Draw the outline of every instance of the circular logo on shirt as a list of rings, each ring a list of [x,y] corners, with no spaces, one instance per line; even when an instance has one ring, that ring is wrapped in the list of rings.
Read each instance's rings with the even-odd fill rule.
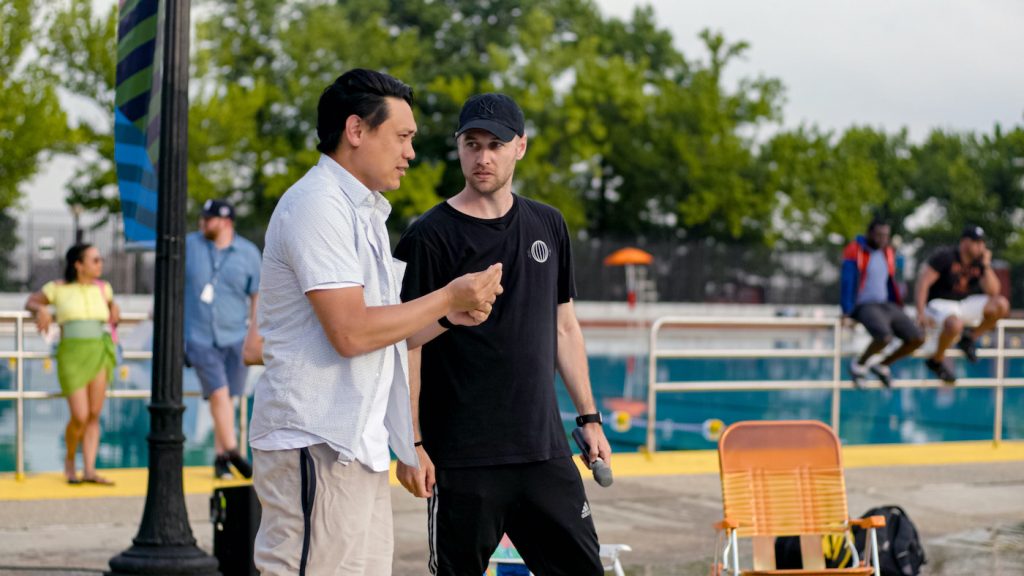
[[[530,255],[532,259],[539,263],[546,262],[549,256],[549,250],[546,244],[542,240],[537,240],[532,245],[530,251]]]

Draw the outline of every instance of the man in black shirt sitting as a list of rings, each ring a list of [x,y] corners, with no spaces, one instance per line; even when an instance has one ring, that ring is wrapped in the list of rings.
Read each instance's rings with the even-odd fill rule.
[[[945,352],[951,344],[959,339],[958,345],[969,361],[976,362],[977,339],[995,326],[998,320],[1009,314],[1009,302],[1000,293],[1001,283],[991,267],[992,253],[986,246],[984,229],[973,225],[964,229],[958,246],[942,248],[936,251],[923,266],[917,282],[915,301],[918,321],[925,327],[939,326],[941,330],[934,355],[926,361],[927,367],[940,379],[949,384],[955,383],[955,375],[951,366],[945,359]],[[973,326],[973,331],[964,329]]]
[[[466,184],[462,191],[419,217],[402,236],[394,255],[407,263],[402,290],[402,300],[413,299],[465,271],[482,269],[494,262],[502,262],[504,294],[495,301],[488,321],[469,329],[440,318],[432,339],[419,350],[410,350],[410,379],[415,427],[420,434],[418,469],[399,463],[398,478],[412,494],[428,498],[430,549],[429,570],[434,574],[480,575],[505,531],[533,573],[548,575],[595,576],[603,575],[596,532],[581,478],[573,462],[557,404],[554,374],[558,370],[580,415],[577,420],[592,450],[584,458],[588,464],[600,458],[609,463],[610,450],[592,394],[582,333],[573,308],[575,289],[569,235],[563,216],[554,208],[511,192],[515,163],[525,155],[527,144],[523,112],[511,98],[498,93],[472,96],[463,106],[455,139]]]

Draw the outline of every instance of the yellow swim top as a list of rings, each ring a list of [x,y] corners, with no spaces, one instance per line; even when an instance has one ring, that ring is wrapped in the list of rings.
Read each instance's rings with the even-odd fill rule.
[[[56,309],[56,318],[59,325],[69,321],[84,320],[98,320],[104,322],[109,320],[109,304],[113,298],[112,286],[107,282],[101,280],[96,283],[84,284],[76,282],[72,283],[66,283],[62,281],[51,281],[44,285],[41,290],[47,299]]]

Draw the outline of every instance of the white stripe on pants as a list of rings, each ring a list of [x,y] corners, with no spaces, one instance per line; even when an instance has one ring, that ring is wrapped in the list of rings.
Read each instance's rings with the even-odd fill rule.
[[[433,488],[433,494],[428,500],[428,538],[429,550],[428,567],[430,574],[437,574],[437,554],[436,525],[437,509],[439,498],[439,491],[436,483]]]
[[[338,454],[324,443],[307,447],[315,465],[316,492],[312,505],[310,543],[306,569],[306,575],[382,576],[391,575],[394,538],[388,473],[374,472],[355,461],[345,466],[337,461]],[[301,502],[300,449],[266,451],[253,449],[254,483],[262,508],[262,517],[255,544],[255,566],[263,576],[299,574],[305,528]]]

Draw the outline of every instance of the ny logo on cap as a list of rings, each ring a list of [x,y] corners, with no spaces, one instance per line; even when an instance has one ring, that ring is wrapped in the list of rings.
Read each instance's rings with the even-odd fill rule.
[[[489,116],[493,116],[494,112],[493,103],[488,100],[483,100],[479,103],[483,113]]]

